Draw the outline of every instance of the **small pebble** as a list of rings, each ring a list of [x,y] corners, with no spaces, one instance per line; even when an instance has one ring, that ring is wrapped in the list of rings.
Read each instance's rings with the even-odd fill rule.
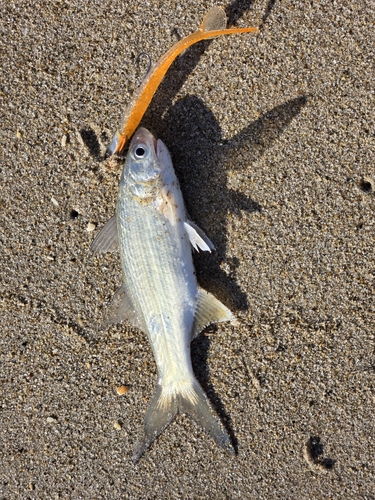
[[[58,201],[53,197],[51,197],[51,200],[54,205],[57,206],[59,205]]]
[[[57,423],[57,419],[54,417],[47,417],[47,423],[52,424],[53,424]]]
[[[122,426],[121,425],[117,420],[114,424],[114,428],[117,430],[121,430]]]
[[[63,135],[61,141],[61,146],[64,147],[66,146],[67,142],[67,136],[65,135]]]
[[[123,386],[125,385],[118,387],[116,390],[119,395],[123,395],[128,392],[129,388],[128,386]]]
[[[92,232],[96,227],[96,225],[95,224],[90,222],[87,227],[86,229],[88,232]]]

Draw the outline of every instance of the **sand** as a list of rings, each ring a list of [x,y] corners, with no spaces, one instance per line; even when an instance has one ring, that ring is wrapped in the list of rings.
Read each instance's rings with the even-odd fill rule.
[[[118,254],[93,255],[88,249],[94,237],[114,212],[121,164],[109,171],[100,158],[147,67],[147,59],[135,64],[136,56],[143,50],[155,61],[180,38],[196,30],[211,4],[205,1],[28,1],[2,1],[1,28],[1,244],[0,499],[200,499],[375,499],[375,472],[374,211],[375,207],[374,130],[374,3],[369,1],[322,2],[237,1],[226,7],[230,20],[239,26],[261,26],[260,34],[226,37],[192,47],[173,64],[142,122],[169,147],[191,218],[207,233],[217,248],[216,253],[194,255],[199,283],[232,309],[239,324],[211,326],[191,345],[195,373],[234,440],[238,455],[229,457],[188,417],[180,414],[135,467],[131,461],[132,449],[141,431],[146,408],[156,380],[155,364],[146,336],[126,323],[99,330],[105,308],[122,279]],[[122,385],[128,389],[121,396],[116,390]]]

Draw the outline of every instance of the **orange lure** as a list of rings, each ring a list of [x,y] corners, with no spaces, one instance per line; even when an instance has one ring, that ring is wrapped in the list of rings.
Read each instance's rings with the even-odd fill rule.
[[[227,21],[225,13],[222,8],[215,6],[209,10],[204,18],[199,30],[184,38],[178,42],[165,53],[151,69],[142,83],[135,93],[125,112],[121,127],[116,133],[106,151],[106,158],[114,155],[121,156],[127,142],[131,137],[139,124],[165,74],[177,56],[183,51],[195,43],[205,39],[209,39],[225,35],[249,32],[253,33],[258,32],[258,28],[235,28],[225,29]]]

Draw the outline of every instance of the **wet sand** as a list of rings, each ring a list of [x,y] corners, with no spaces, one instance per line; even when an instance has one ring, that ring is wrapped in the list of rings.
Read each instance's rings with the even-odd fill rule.
[[[204,2],[86,2],[74,0],[50,2],[9,2],[2,7],[1,68],[1,246],[0,498],[225,499],[374,499],[375,470],[374,213],[375,206],[374,129],[374,6],[372,2],[235,2],[226,8],[232,23],[242,26],[261,26],[260,34],[226,37],[192,47],[173,64],[142,122],[169,147],[191,218],[206,232],[216,246],[216,253],[194,255],[199,283],[234,310],[239,326],[220,325],[207,328],[191,347],[196,374],[233,439],[238,455],[228,457],[190,418],[180,414],[135,467],[131,461],[132,449],[142,429],[144,416],[157,377],[147,336],[124,323],[99,331],[106,305],[122,280],[118,254],[94,255],[88,251],[93,238],[114,212],[121,165],[110,171],[100,159],[135,88],[143,77],[148,61],[134,62],[141,50],[156,60],[178,39],[196,30],[211,4]],[[115,391],[122,384],[130,389],[121,396]]]

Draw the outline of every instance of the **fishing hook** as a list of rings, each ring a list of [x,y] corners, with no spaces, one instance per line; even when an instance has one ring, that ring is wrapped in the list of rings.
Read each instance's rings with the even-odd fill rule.
[[[140,86],[145,79],[150,70],[152,66],[152,63],[151,56],[145,52],[140,52],[136,58],[134,63],[138,63],[139,62],[141,57],[144,56],[146,56],[148,60],[148,67],[146,72],[142,79],[138,85],[138,87]]]

